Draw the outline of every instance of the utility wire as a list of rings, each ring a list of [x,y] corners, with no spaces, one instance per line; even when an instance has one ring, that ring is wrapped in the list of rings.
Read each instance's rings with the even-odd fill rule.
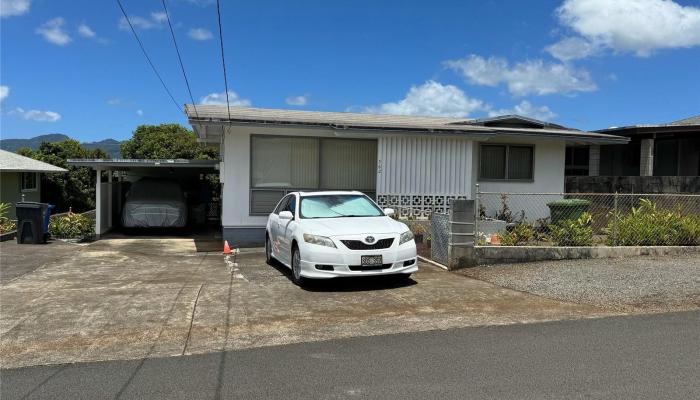
[[[183,111],[178,103],[175,99],[155,67],[144,47],[125,10],[120,0],[116,0],[118,5],[126,20],[137,42],[149,64],[165,90],[177,108],[179,113]]]
[[[168,24],[171,34],[174,45],[178,58],[181,68],[184,80],[186,84],[187,88],[195,113],[195,114],[198,119],[198,114],[195,103],[187,76],[185,70],[184,66],[178,46],[175,37],[174,32],[166,5],[166,1],[162,0],[162,4],[165,12]]]
[[[217,0],[217,9],[218,23],[220,42],[221,53],[223,72],[224,79],[225,85],[225,89],[227,108],[229,121],[231,119],[229,97],[228,84],[227,82],[226,67],[224,55],[223,35],[222,30],[221,18],[220,5],[220,0]]]

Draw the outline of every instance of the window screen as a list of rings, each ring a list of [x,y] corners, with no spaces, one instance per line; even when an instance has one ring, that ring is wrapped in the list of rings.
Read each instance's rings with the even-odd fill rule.
[[[534,147],[522,145],[493,145],[489,144],[480,146],[479,173],[480,179],[491,180],[531,180],[534,176],[533,172],[534,158]]]
[[[290,137],[274,137],[252,136],[252,177],[252,187],[257,188],[273,187],[278,188],[318,188],[319,145],[318,140],[314,138]]]
[[[528,146],[509,146],[508,165],[508,179],[519,180],[528,180],[533,178],[532,170],[533,160],[533,148]]]
[[[507,179],[505,174],[506,170],[505,166],[506,162],[506,152],[507,146],[499,145],[481,145],[480,166],[480,175],[482,179]]]
[[[374,189],[376,181],[377,149],[376,142],[367,140],[321,139],[321,189],[360,190]]]

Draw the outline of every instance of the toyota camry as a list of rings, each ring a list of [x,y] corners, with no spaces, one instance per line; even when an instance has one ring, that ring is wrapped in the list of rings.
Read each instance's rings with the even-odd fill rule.
[[[406,225],[391,218],[393,209],[380,209],[371,199],[361,192],[330,191],[324,192],[294,192],[284,196],[269,216],[266,228],[266,257],[268,264],[275,259],[292,270],[292,280],[300,286],[307,279],[316,279],[349,276],[391,275],[406,278],[418,270],[416,248],[413,235]]]

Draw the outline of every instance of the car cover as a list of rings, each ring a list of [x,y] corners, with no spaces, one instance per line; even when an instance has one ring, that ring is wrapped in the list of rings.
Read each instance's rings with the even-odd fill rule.
[[[173,181],[150,179],[142,179],[132,184],[122,211],[122,226],[127,227],[184,227],[187,222],[187,206],[183,191],[179,184]]]

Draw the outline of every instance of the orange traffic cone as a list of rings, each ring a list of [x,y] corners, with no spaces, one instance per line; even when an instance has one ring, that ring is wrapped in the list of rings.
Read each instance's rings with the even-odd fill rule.
[[[231,253],[231,249],[227,240],[226,242],[225,240],[224,245],[223,254],[226,255],[232,254]]]

